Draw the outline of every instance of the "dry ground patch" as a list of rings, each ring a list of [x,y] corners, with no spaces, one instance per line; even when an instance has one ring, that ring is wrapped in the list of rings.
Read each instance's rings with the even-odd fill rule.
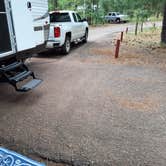
[[[89,58],[90,61],[98,63],[113,63],[118,64],[116,63],[133,65],[140,66],[138,65],[144,66],[149,65],[158,67],[163,69],[166,68],[166,48],[160,46],[160,40],[161,29],[159,28],[153,29],[155,28],[150,28],[152,29],[144,30],[144,32],[140,33],[136,36],[135,37],[134,33],[124,34],[124,40],[121,44],[120,50],[120,54],[119,58],[115,60],[114,58],[115,50],[116,39],[120,38],[120,33],[115,34],[110,36],[109,39],[110,39],[108,42],[108,37],[104,42],[104,39],[102,45],[93,45],[93,49],[92,47],[89,52],[92,56],[98,56],[98,58],[95,57],[92,61],[92,58]],[[84,60],[84,62],[88,62],[86,61]]]
[[[123,45],[122,43],[120,61],[121,62],[138,65],[153,65],[157,66],[161,68],[165,68],[166,66],[166,48],[161,47],[160,44],[160,38],[161,30],[159,29],[152,29],[154,28],[146,30],[144,31],[146,32],[140,33],[136,36],[135,35],[131,33],[126,36],[125,37]]]
[[[41,86],[27,94],[18,94],[8,85],[1,86],[0,106],[0,141],[6,143],[5,146],[10,149],[9,143],[20,148],[11,148],[32,158],[46,163],[50,166],[54,166],[55,163],[48,162],[46,158],[59,163],[68,163],[68,165],[81,166],[98,166],[145,165],[153,166],[158,165],[165,166],[166,160],[165,156],[166,152],[165,148],[166,142],[166,111],[165,85],[166,81],[165,68],[165,50],[159,46],[160,36],[160,31],[148,32],[142,33],[136,38],[131,34],[125,35],[124,41],[121,46],[120,55],[119,59],[114,59],[115,40],[119,37],[119,31],[116,35],[109,31],[112,27],[101,30],[109,35],[102,36],[98,41],[94,37],[100,33],[101,29],[97,28],[95,34],[87,44],[78,46],[72,50],[69,56],[60,57],[53,53],[38,57],[32,59],[28,65],[33,70],[37,73],[39,78],[43,78],[44,82]],[[32,150],[38,156],[29,155]],[[156,40],[156,43],[150,44],[151,40]],[[115,27],[115,32],[119,27]],[[23,149],[26,151],[24,154]]]

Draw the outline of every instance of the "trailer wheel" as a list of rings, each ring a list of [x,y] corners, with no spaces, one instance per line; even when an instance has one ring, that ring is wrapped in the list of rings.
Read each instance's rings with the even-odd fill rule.
[[[62,47],[62,53],[66,55],[70,52],[71,46],[71,40],[69,36],[66,36],[65,42],[63,46]]]

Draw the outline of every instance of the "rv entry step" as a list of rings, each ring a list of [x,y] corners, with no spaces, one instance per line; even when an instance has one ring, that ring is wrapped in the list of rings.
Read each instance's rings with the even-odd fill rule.
[[[21,92],[27,92],[35,88],[39,85],[41,84],[42,80],[36,78],[33,72],[28,69],[28,67],[22,62],[17,60],[9,64],[7,64],[0,66],[0,73],[2,76],[3,80],[4,80],[14,87],[16,91]]]

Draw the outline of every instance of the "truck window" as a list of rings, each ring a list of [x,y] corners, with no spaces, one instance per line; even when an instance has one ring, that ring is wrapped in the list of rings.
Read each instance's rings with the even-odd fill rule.
[[[69,17],[69,13],[57,13],[59,12],[50,14],[50,22],[71,22],[70,15]]]
[[[82,20],[79,14],[75,14],[77,15],[78,22],[81,22]]]
[[[76,13],[72,13],[72,14],[74,21],[74,22],[78,22],[77,19],[76,15],[74,14]]]

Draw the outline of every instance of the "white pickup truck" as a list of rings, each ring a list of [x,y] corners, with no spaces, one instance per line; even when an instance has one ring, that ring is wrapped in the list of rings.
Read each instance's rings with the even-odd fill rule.
[[[82,41],[86,43],[88,38],[88,34],[89,28],[87,21],[85,19],[81,19],[81,18],[78,13],[77,13],[73,11],[52,11],[54,12],[50,12],[50,31],[48,40],[46,46],[48,48],[61,48],[61,49],[64,54],[68,54],[70,51],[72,41],[73,42],[77,42]]]
[[[119,12],[109,12],[108,15],[105,16],[105,20],[108,22],[115,22],[120,23],[121,22],[125,22],[129,21],[129,19],[127,15],[120,14]]]

